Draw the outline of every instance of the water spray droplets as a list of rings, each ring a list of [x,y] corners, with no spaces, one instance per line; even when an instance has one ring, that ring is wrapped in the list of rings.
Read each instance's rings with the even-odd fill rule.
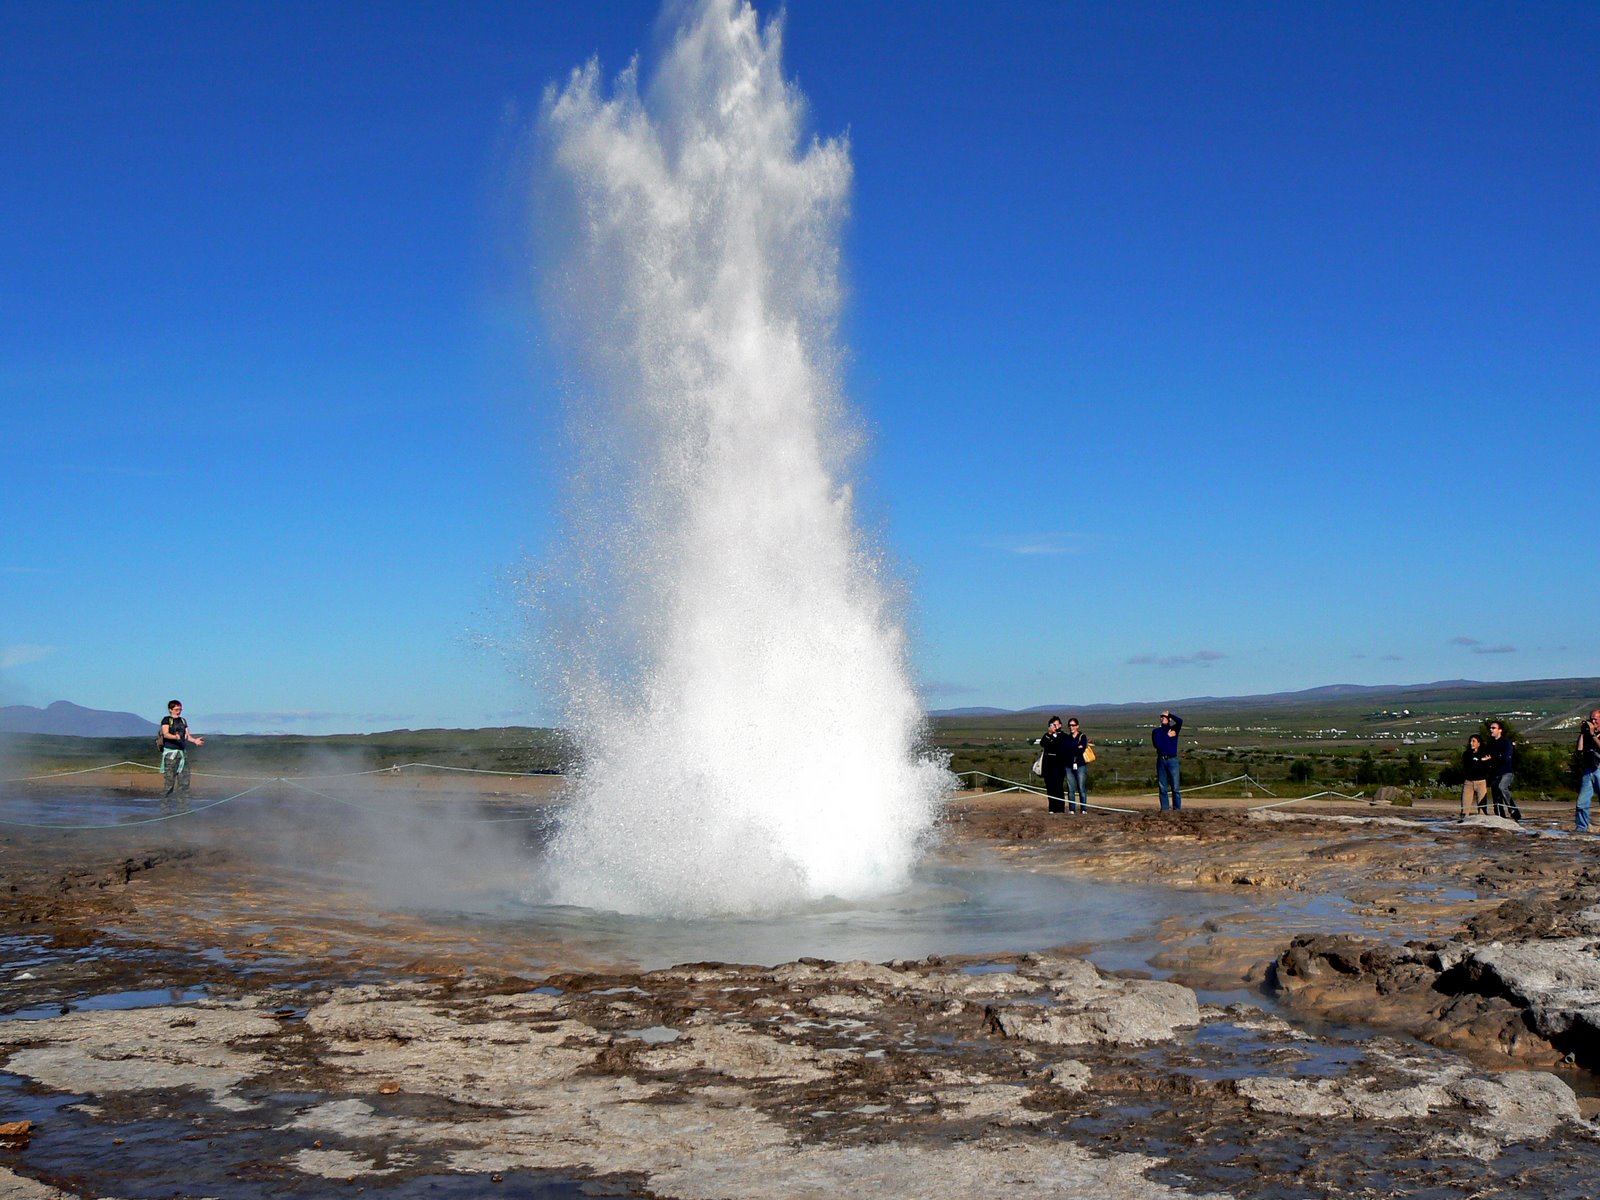
[[[854,527],[845,465],[851,440],[836,387],[839,237],[850,173],[848,151],[837,141],[799,146],[804,101],[781,76],[779,30],[733,0],[706,0],[690,14],[643,97],[631,70],[608,101],[595,66],[579,72],[545,107],[552,168],[579,213],[566,276],[583,282],[560,296],[553,320],[565,329],[590,387],[577,414],[579,447],[610,448],[608,461],[579,460],[569,544],[589,586],[566,637],[571,671],[568,714],[585,756],[550,859],[555,900],[593,907],[676,915],[773,910],[832,896],[853,899],[902,887],[950,780],[940,761],[918,751],[922,716],[908,678],[903,635],[875,563]]]

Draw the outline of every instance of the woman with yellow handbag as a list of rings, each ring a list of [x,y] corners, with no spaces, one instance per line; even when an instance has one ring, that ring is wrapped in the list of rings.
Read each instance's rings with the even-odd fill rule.
[[[1065,782],[1068,813],[1088,813],[1088,807],[1086,787],[1087,775],[1087,763],[1094,760],[1094,751],[1077,718],[1069,719],[1065,745],[1066,763]]]

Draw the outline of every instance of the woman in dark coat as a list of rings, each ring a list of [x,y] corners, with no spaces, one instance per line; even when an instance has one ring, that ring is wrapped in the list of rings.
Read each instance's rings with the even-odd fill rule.
[[[1068,750],[1066,736],[1062,730],[1059,716],[1050,716],[1046,732],[1040,740],[1041,752],[1041,774],[1044,778],[1048,800],[1048,811],[1052,813],[1065,813],[1064,786]]]
[[[1469,813],[1468,808],[1469,800],[1475,804],[1475,812],[1486,813],[1488,809],[1488,789],[1487,778],[1492,757],[1482,745],[1482,739],[1474,733],[1462,755],[1463,785],[1461,804],[1461,815],[1464,819]]]

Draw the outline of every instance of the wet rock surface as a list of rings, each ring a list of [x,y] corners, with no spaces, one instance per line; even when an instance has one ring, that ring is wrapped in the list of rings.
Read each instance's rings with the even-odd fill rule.
[[[1083,947],[883,962],[700,963],[647,972],[599,962],[552,961],[537,940],[511,947],[473,930],[382,911],[327,866],[294,875],[227,844],[117,846],[26,836],[0,844],[1,945],[0,1121],[32,1121],[26,1143],[0,1142],[0,1197],[323,1196],[336,1187],[387,1195],[764,1197],[1004,1194],[1018,1196],[1593,1195],[1600,1162],[1587,1064],[1600,997],[1600,889],[1586,843],[1486,828],[1202,813],[1068,821],[981,800],[953,809],[945,856],[1000,855],[1017,871],[1081,871],[1109,881],[1162,879],[1239,907],[1164,923],[1141,968],[1114,973],[1083,960]]]

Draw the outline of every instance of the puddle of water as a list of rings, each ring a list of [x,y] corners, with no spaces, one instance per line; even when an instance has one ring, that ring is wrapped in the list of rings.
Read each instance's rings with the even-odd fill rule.
[[[1275,1062],[1274,1071],[1291,1076],[1326,1078],[1344,1075],[1362,1061],[1363,1053],[1359,1045],[1307,1040],[1285,1044],[1282,1035],[1253,1029],[1228,1022],[1213,1022],[1199,1027],[1186,1039],[1189,1047],[1208,1056],[1208,1065],[1201,1067],[1178,1067],[1183,1074],[1214,1081],[1232,1080],[1261,1075],[1263,1058]],[[1293,1058],[1284,1058],[1287,1050]]]
[[[149,797],[120,794],[89,788],[75,788],[59,785],[34,788],[12,785],[0,797],[0,816],[7,820],[67,828],[116,824],[126,820],[159,815],[158,797],[153,794]]]
[[[4,965],[2,969],[7,972],[12,972],[11,978],[15,979],[16,975],[51,962],[54,956],[45,944],[45,939],[31,936],[2,936],[0,940],[0,960]]]
[[[648,1044],[664,1044],[677,1041],[681,1036],[680,1031],[666,1026],[653,1026],[628,1032],[627,1036],[644,1042]]]
[[[390,1175],[359,1175],[352,1189],[342,1180],[306,1175],[293,1168],[291,1159],[308,1144],[303,1131],[287,1127],[296,1110],[324,1098],[280,1093],[261,1097],[261,1106],[239,1115],[216,1109],[194,1097],[147,1093],[128,1106],[99,1100],[94,1113],[81,1106],[86,1096],[43,1093],[20,1077],[0,1072],[0,1112],[34,1122],[36,1133],[24,1149],[0,1151],[0,1163],[26,1177],[70,1178],[83,1195],[152,1196],[225,1196],[232,1200],[316,1199],[357,1190],[389,1200],[476,1200],[489,1195],[510,1200],[590,1200],[637,1195],[625,1185],[538,1172],[512,1171],[492,1183],[488,1176],[429,1170],[429,1163]],[[323,1138],[328,1149],[348,1149],[362,1160],[374,1158],[371,1145],[342,1145],[338,1138]]]
[[[0,1020],[33,1020],[53,1018],[74,1011],[98,1011],[129,1010],[150,1007],[182,1005],[204,999],[208,994],[207,989],[203,985],[183,988],[134,990],[100,994],[62,1002],[53,1002],[28,1006],[0,1015]]]

